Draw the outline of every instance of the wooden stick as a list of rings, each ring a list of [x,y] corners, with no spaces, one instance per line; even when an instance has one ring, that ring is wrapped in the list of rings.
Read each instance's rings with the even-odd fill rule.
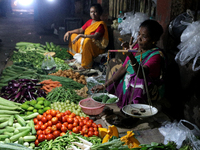
[[[134,49],[131,49],[127,50],[107,50],[110,52],[138,52],[138,50]]]

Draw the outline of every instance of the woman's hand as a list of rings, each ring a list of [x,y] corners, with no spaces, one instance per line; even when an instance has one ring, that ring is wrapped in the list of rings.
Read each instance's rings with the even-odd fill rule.
[[[93,94],[95,91],[98,92],[104,89],[104,86],[102,85],[98,85],[94,86],[91,90]]]
[[[81,37],[85,38],[85,35],[83,34],[78,34],[74,39],[72,42],[74,45],[75,43],[75,42],[79,40],[80,36]]]
[[[126,49],[129,49],[129,43],[128,42],[124,42],[120,45]]]
[[[65,33],[64,37],[64,41],[65,43],[67,39],[68,40],[70,35],[72,34],[68,31],[68,32]]]

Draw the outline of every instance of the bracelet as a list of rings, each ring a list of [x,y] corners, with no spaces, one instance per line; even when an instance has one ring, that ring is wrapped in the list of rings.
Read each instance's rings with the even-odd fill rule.
[[[104,84],[101,85],[105,88],[106,88]]]
[[[87,35],[85,35],[85,38],[87,38]]]
[[[137,62],[134,64],[131,63],[132,68],[133,67],[136,66]]]

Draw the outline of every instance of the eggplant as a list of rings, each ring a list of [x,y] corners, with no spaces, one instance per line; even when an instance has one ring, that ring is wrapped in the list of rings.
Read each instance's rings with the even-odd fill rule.
[[[13,85],[12,83],[13,87],[18,87],[22,84],[20,83],[13,83]]]

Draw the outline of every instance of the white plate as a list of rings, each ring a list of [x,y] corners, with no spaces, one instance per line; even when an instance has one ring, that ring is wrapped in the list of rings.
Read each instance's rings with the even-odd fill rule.
[[[93,98],[94,97],[98,97],[102,95],[106,95],[105,94],[107,95],[111,98],[118,98],[114,103],[103,103],[101,104],[106,104],[107,105],[117,103],[119,100],[119,98],[116,96],[112,94],[106,93],[96,93],[92,95],[92,99],[95,101]],[[96,102],[101,103],[101,102],[96,101]]]
[[[122,108],[122,111],[126,114],[134,117],[141,118],[149,117],[154,115],[158,112],[157,108],[154,107],[149,105],[143,104],[131,104],[127,105]],[[136,115],[131,113],[132,110],[136,110],[142,115]],[[145,109],[145,112],[140,112],[141,107],[142,108]]]

